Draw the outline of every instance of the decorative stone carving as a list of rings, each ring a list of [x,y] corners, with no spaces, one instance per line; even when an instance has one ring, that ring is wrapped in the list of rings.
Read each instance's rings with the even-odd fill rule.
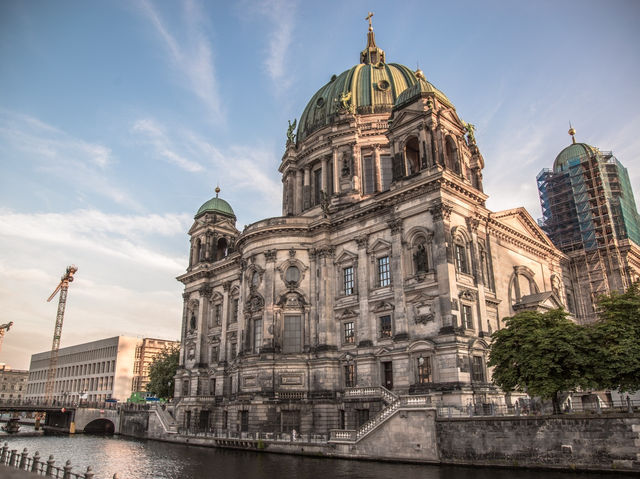
[[[469,229],[471,233],[476,233],[478,229],[480,221],[478,219],[474,218],[467,218],[466,220],[468,228]]]
[[[429,209],[429,213],[430,212],[434,220],[443,220],[441,219],[449,220],[453,208],[454,207],[446,203],[441,202],[436,204]]]
[[[268,250],[264,252],[266,262],[276,262],[277,250],[273,249],[272,250]]]
[[[199,289],[199,293],[201,297],[206,298],[210,298],[212,294],[213,290],[212,289],[209,285],[204,285]]]
[[[387,222],[392,234],[398,234],[402,233],[402,228],[403,222],[401,218],[393,218]]]
[[[367,248],[368,244],[368,235],[362,235],[355,238],[355,239],[358,249],[363,249]]]
[[[469,301],[475,301],[476,299],[476,294],[475,292],[471,290],[464,289],[459,292],[459,298],[462,299]]]
[[[257,294],[253,294],[246,303],[245,311],[249,313],[253,313],[258,312],[262,310],[264,306],[264,300],[261,295]]]
[[[454,311],[458,311],[459,309],[458,300],[454,298],[454,299],[451,300],[451,309]]]
[[[290,250],[289,249],[289,254],[290,258],[294,258],[296,255],[296,251],[292,246]]]

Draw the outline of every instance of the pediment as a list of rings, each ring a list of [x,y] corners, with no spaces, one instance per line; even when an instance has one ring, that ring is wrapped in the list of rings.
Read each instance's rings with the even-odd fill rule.
[[[390,311],[394,309],[394,307],[391,303],[384,301],[378,301],[372,309],[373,312],[377,313],[386,311]]]
[[[524,207],[520,207],[516,208],[498,212],[490,213],[491,218],[517,231],[550,247],[555,248],[552,242]]]
[[[514,311],[530,310],[534,310],[542,312],[557,309],[564,308],[562,301],[554,291],[545,291],[543,292],[524,296],[516,303],[513,306]]]
[[[347,250],[344,250],[337,258],[335,261],[336,265],[337,264],[352,262],[357,261],[357,254],[351,252]]]
[[[384,250],[390,250],[391,248],[391,243],[381,239],[376,239],[376,241],[369,247],[368,252],[374,252]]]
[[[353,310],[349,308],[347,308],[338,315],[338,318],[342,320],[342,319],[346,319],[355,317],[359,314]]]

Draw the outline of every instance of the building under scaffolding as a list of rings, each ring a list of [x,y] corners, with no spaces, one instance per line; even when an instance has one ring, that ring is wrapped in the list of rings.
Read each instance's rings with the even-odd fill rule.
[[[543,216],[538,222],[556,246],[569,256],[576,298],[568,297],[566,302],[580,321],[587,322],[595,319],[595,306],[600,295],[616,291],[623,291],[633,282],[640,278],[640,222],[627,170],[610,152],[600,150],[584,143],[576,143],[573,128],[569,130],[574,141],[557,156],[552,169],[544,169],[537,175],[537,180]]]

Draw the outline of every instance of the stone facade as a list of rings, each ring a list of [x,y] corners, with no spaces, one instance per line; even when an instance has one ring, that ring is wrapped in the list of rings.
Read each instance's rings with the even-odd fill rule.
[[[502,319],[523,308],[551,308],[561,306],[572,285],[563,269],[567,262],[523,207],[495,213],[486,208],[482,180],[483,159],[470,126],[462,121],[448,98],[425,79],[423,74],[395,64],[387,64],[370,31],[361,64],[334,78],[313,97],[302,116],[296,136],[291,127],[280,167],[283,181],[283,216],[259,221],[238,232],[232,208],[217,196],[201,207],[189,232],[191,239],[190,263],[186,273],[177,278],[185,285],[180,366],[176,376],[177,418],[184,427],[263,431],[327,432],[331,428],[356,428],[383,407],[380,400],[344,394],[356,386],[382,386],[397,393],[429,395],[431,403],[464,407],[470,403],[504,403],[504,396],[492,385],[486,365],[490,333],[502,327]],[[363,84],[373,93],[362,96]]]
[[[25,370],[14,370],[4,364],[0,364],[0,401],[21,401],[25,395],[27,390],[27,381],[29,372]]]

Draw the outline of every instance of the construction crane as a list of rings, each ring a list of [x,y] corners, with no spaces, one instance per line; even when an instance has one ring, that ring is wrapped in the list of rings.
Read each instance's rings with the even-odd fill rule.
[[[13,324],[12,320],[11,322],[0,325],[0,350],[2,345],[2,344],[5,333],[5,332],[9,331],[11,327]]]
[[[60,282],[54,291],[47,300],[49,303],[59,291],[60,292],[55,326],[46,383],[45,388],[45,401],[51,401],[53,396],[56,374],[59,348],[65,310],[67,294],[69,283],[73,281],[73,276],[79,269],[74,265],[68,266],[66,272],[61,278]]]

